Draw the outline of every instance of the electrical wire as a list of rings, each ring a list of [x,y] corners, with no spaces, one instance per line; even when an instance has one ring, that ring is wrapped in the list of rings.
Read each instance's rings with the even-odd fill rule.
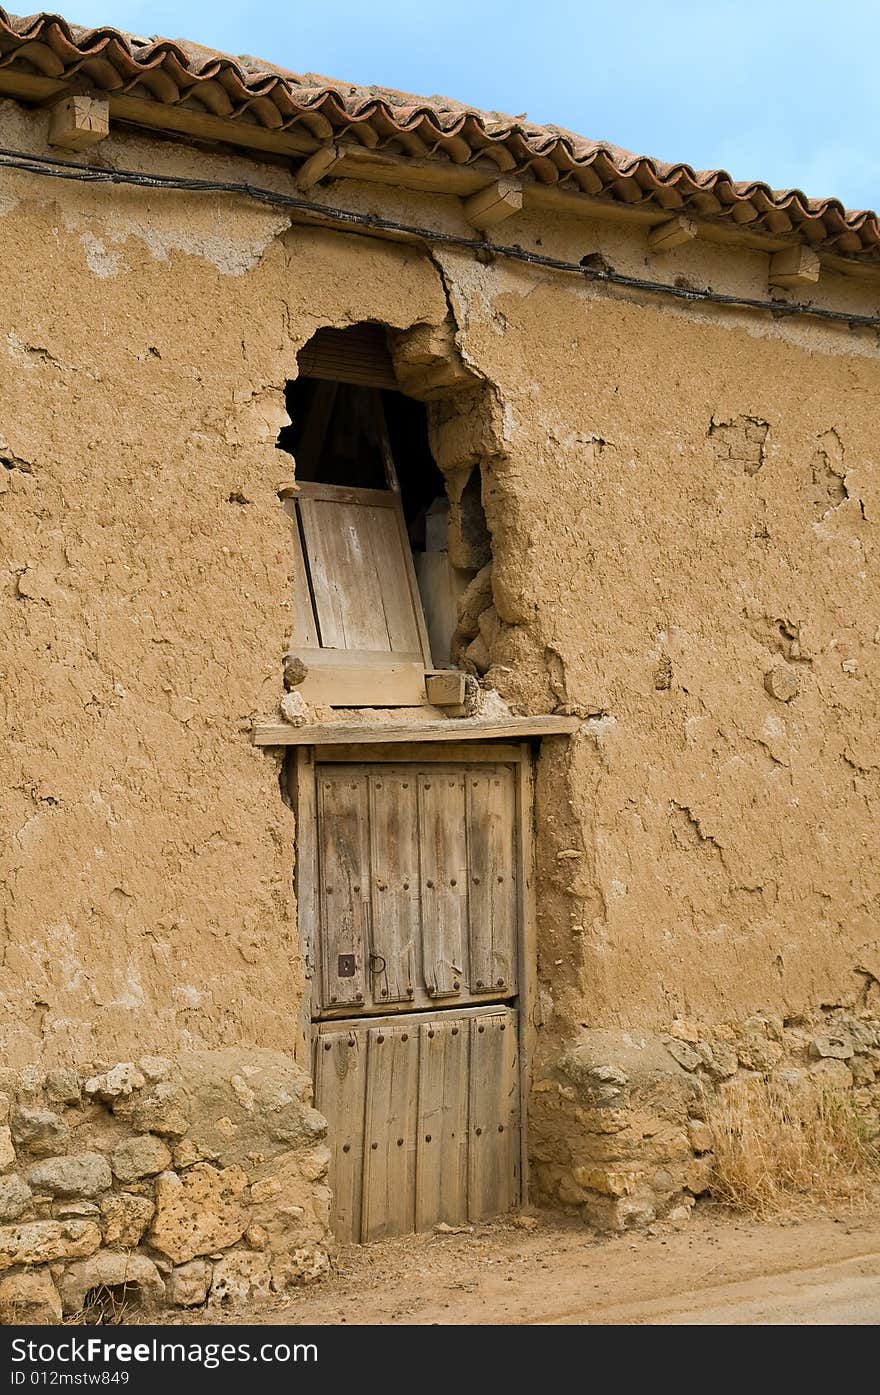
[[[592,283],[664,296],[694,304],[708,304],[768,312],[775,318],[807,317],[861,328],[880,329],[880,315],[859,314],[794,302],[747,297],[665,283],[619,273],[606,266],[589,265],[590,258],[575,262],[530,251],[515,244],[506,245],[406,223],[378,215],[343,209],[244,182],[199,179],[187,177],[152,174],[100,166],[88,166],[0,147],[0,166],[38,175],[93,184],[125,185],[147,189],[244,196],[260,203],[320,218],[337,226],[362,228],[375,233],[390,233],[411,237],[430,244],[471,251],[486,260],[501,258],[563,273],[574,274]]]

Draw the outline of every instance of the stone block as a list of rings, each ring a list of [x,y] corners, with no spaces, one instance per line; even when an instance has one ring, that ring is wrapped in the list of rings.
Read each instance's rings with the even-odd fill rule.
[[[113,1174],[122,1182],[132,1182],[144,1177],[156,1175],[168,1169],[171,1163],[171,1151],[162,1139],[152,1134],[143,1134],[125,1140],[114,1149],[111,1160]]]
[[[31,1169],[28,1175],[28,1181],[33,1188],[58,1197],[93,1197],[109,1189],[112,1184],[110,1165],[102,1154],[91,1152],[48,1158]]]
[[[62,1307],[60,1298],[49,1269],[38,1269],[7,1275],[0,1280],[0,1324],[13,1326],[28,1325],[50,1325],[60,1323],[62,1316]]]
[[[77,1072],[71,1068],[59,1068],[48,1073],[46,1079],[46,1094],[51,1103],[72,1105],[79,1103],[81,1098],[81,1085],[80,1078]]]
[[[844,1061],[837,1058],[824,1058],[815,1062],[810,1068],[810,1075],[825,1088],[846,1091],[853,1088],[853,1077],[852,1073]]]
[[[850,1038],[841,1034],[823,1034],[816,1036],[809,1044],[809,1055],[813,1060],[826,1059],[837,1059],[845,1061],[854,1055],[853,1043]]]
[[[212,1275],[212,1266],[207,1260],[196,1259],[176,1267],[172,1270],[167,1283],[167,1295],[169,1303],[181,1307],[195,1307],[205,1302],[211,1285]]]
[[[132,1249],[137,1246],[154,1214],[155,1207],[151,1199],[124,1192],[111,1192],[102,1198],[100,1204],[104,1241],[107,1246],[122,1249]]]
[[[696,1153],[704,1153],[711,1150],[713,1143],[712,1129],[705,1121],[696,1119],[689,1119],[687,1129],[690,1145]]]
[[[0,1172],[3,1172],[15,1165],[16,1159],[16,1153],[12,1138],[12,1134],[9,1126],[0,1126]]]
[[[233,1166],[222,1170],[205,1163],[197,1163],[183,1176],[170,1172],[159,1176],[156,1183],[156,1210],[149,1233],[150,1243],[177,1264],[229,1247],[241,1238],[251,1219],[245,1205],[247,1178],[241,1167]]]
[[[714,1167],[714,1157],[710,1154],[703,1154],[702,1156],[695,1158],[686,1166],[684,1180],[685,1185],[694,1196],[701,1196],[710,1190]]]
[[[92,1257],[70,1266],[61,1279],[60,1291],[63,1310],[67,1315],[83,1311],[90,1292],[102,1288],[116,1290],[119,1302],[148,1311],[154,1308],[165,1298],[165,1286],[153,1261],[142,1255],[103,1249]]]
[[[111,1105],[121,1097],[127,1097],[145,1085],[145,1078],[133,1062],[125,1062],[117,1065],[107,1072],[90,1078],[85,1082],[84,1091],[87,1096],[99,1099]]]
[[[18,1174],[12,1173],[0,1179],[0,1222],[16,1220],[26,1208],[30,1201],[32,1195],[31,1190]]]
[[[215,1265],[210,1296],[211,1303],[231,1308],[238,1308],[271,1298],[271,1272],[268,1260],[264,1255],[242,1251],[234,1251],[224,1257]]]
[[[56,1113],[45,1108],[33,1107],[20,1107],[13,1113],[11,1126],[12,1138],[17,1146],[35,1156],[51,1156],[60,1153],[68,1143],[69,1129],[63,1118]]]
[[[186,1095],[180,1086],[170,1081],[160,1081],[151,1090],[140,1097],[135,1106],[132,1117],[133,1127],[142,1132],[152,1132],[165,1137],[179,1138],[187,1133],[190,1121]]]
[[[173,1069],[173,1061],[167,1057],[155,1055],[147,1055],[138,1059],[137,1066],[141,1073],[149,1083],[153,1084],[168,1078]]]
[[[871,1086],[875,1079],[875,1068],[872,1060],[864,1055],[855,1055],[846,1062],[851,1072],[856,1086]]]
[[[90,1220],[44,1220],[0,1227],[0,1271],[19,1265],[48,1263],[56,1260],[75,1259],[91,1255],[101,1244],[101,1233],[98,1225]]]

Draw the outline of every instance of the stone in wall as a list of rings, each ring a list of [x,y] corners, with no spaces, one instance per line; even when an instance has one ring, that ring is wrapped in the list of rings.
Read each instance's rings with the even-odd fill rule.
[[[311,1107],[311,1083],[291,1058],[276,1052],[231,1050],[183,1055],[176,1063],[155,1056],[82,1071],[4,1072],[4,1118],[0,1131],[0,1236],[0,1321],[58,1322],[64,1314],[99,1318],[104,1299],[126,1311],[211,1304],[234,1309],[320,1276],[329,1265],[329,1198],[325,1120]]]
[[[714,1094],[742,1080],[761,1078],[785,1081],[794,1086],[812,1080],[836,1092],[850,1092],[868,1137],[880,1146],[880,1019],[837,1009],[806,1014],[789,1022],[771,1013],[754,1015],[739,1023],[709,1025],[676,1020],[664,1035],[583,1029],[576,1041],[537,1062],[530,1120],[533,1195],[539,1202],[578,1211],[584,1220],[600,1229],[615,1231],[648,1224],[657,1218],[681,1219],[699,1196],[711,1191],[713,1171],[712,1134],[706,1119]]]

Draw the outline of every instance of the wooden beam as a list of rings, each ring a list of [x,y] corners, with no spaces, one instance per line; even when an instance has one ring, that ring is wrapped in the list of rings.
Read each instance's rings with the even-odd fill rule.
[[[356,724],[331,722],[308,725],[296,728],[279,721],[255,722],[253,732],[253,743],[258,746],[274,746],[413,742],[418,741],[440,741],[483,740],[498,737],[513,739],[550,735],[573,734],[582,723],[578,717],[549,715],[533,717],[510,717],[491,721],[475,718],[410,721],[406,723],[381,722]]]
[[[821,269],[819,256],[810,248],[801,244],[788,247],[772,255],[770,259],[769,285],[786,288],[818,282]]]
[[[105,139],[109,134],[109,102],[105,100],[85,95],[73,95],[60,100],[51,110],[48,139],[48,145],[75,151],[85,149]]]
[[[426,674],[425,683],[428,702],[436,706],[452,706],[461,705],[465,698],[465,674],[457,670],[443,670]]]
[[[342,153],[336,143],[321,147],[305,160],[298,170],[295,180],[296,188],[303,193],[319,184],[321,180],[327,177],[343,158]]]
[[[678,215],[653,228],[648,235],[648,245],[650,250],[655,253],[661,253],[669,251],[678,246],[693,240],[697,234],[697,224],[694,220],[684,215]]]
[[[503,221],[521,210],[523,201],[523,192],[521,182],[508,176],[503,176],[492,184],[480,190],[464,201],[463,206],[464,216],[469,223],[480,230],[485,230]]]

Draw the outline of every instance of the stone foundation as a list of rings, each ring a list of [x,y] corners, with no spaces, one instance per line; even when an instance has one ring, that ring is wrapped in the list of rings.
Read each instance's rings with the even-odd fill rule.
[[[229,1050],[182,1055],[176,1062],[156,1056],[80,1071],[72,1069],[0,1071],[0,1322],[55,1322],[110,1302],[144,1310],[204,1305],[238,1306],[316,1278],[327,1269],[329,1248],[326,1123],[311,1106],[311,1082],[290,1057],[275,1052]]]
[[[656,1036],[585,1029],[575,1043],[537,1066],[530,1119],[532,1193],[536,1202],[579,1212],[585,1221],[601,1230],[619,1231],[661,1219],[684,1220],[697,1197],[711,1192],[713,1168],[712,1137],[707,1117],[714,1092],[746,1078],[761,1076],[795,1083],[812,1077],[837,1090],[849,1091],[871,1138],[880,1135],[880,1019],[833,1008],[786,1020],[769,1014],[750,1017],[740,1024],[709,1026],[677,1020],[666,1034]]]

